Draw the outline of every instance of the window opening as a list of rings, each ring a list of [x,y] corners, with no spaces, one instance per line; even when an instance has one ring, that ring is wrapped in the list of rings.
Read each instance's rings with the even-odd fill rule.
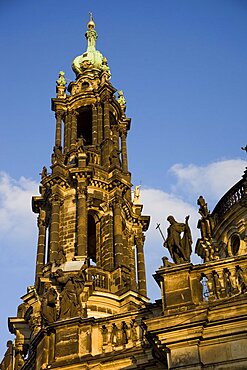
[[[238,234],[234,234],[231,238],[231,242],[230,240],[232,253],[234,256],[238,253],[240,245],[240,239]]]
[[[208,284],[208,280],[206,276],[202,274],[200,282],[202,286],[202,293],[203,301],[206,301],[207,302],[209,298],[210,293],[209,291]]]
[[[82,138],[84,139],[84,144],[87,145],[92,145],[92,112],[91,108],[86,108],[79,112],[79,114],[77,118],[77,139]]]
[[[89,214],[88,217],[88,258],[93,261],[92,262],[96,263],[96,224],[93,216]]]

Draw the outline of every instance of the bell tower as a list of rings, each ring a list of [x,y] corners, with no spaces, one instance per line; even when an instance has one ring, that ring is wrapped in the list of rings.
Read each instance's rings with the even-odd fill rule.
[[[132,291],[139,303],[146,300],[146,284],[143,249],[144,235],[149,223],[149,217],[141,215],[142,205],[131,197],[131,176],[128,169],[126,138],[130,125],[130,119],[125,116],[125,101],[122,91],[115,97],[116,90],[110,83],[110,70],[106,59],[96,48],[97,33],[91,14],[85,35],[88,43],[86,52],[74,59],[72,67],[77,79],[70,83],[66,92],[66,80],[62,71],[57,81],[57,97],[52,99],[52,109],[55,113],[56,121],[55,143],[52,156],[51,173],[43,169],[39,196],[33,198],[33,211],[37,213],[39,230],[36,272],[36,288],[40,291],[44,277],[49,279],[50,275],[60,268],[64,273],[84,268],[91,282],[97,287],[118,295]]]
[[[149,216],[143,216],[138,185],[132,198],[131,174],[128,169],[127,149],[126,140],[131,121],[125,114],[126,104],[122,90],[116,95],[116,90],[110,83],[111,74],[106,58],[96,48],[97,33],[91,13],[86,32],[87,50],[73,60],[72,67],[77,78],[67,86],[64,72],[61,71],[56,82],[56,97],[52,99],[52,109],[55,114],[55,137],[50,169],[44,166],[41,174],[40,195],[32,197],[32,209],[38,216],[38,236],[35,281],[34,285],[29,287],[18,308],[16,317],[9,318],[9,329],[15,336],[15,342],[8,342],[8,349],[1,365],[4,370],[73,369],[105,368],[122,369],[134,363],[139,366],[144,360],[156,364],[151,354],[152,348],[148,346],[144,334],[143,318],[151,314],[148,309],[144,255],[144,233],[149,227]]]

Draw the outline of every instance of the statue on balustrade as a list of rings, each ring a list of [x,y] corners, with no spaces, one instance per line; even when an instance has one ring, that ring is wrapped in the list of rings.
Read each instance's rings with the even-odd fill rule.
[[[190,262],[190,258],[192,251],[192,240],[190,228],[188,224],[189,216],[186,216],[185,223],[180,223],[176,221],[174,217],[170,215],[166,218],[170,224],[167,230],[167,237],[164,243],[164,247],[168,249],[171,256],[175,264],[179,264],[186,263]]]
[[[199,228],[201,232],[201,236],[203,240],[208,239],[209,241],[212,237],[213,224],[213,220],[211,215],[208,209],[207,204],[202,196],[200,196],[197,201],[197,204],[200,206],[198,211],[201,216],[201,218],[198,222],[197,228],[198,227]]]

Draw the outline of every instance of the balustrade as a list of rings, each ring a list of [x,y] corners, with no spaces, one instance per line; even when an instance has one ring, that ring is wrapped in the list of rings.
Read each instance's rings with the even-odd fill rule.
[[[221,199],[217,204],[212,213],[212,217],[213,216],[215,221],[215,225],[216,225],[223,219],[225,214],[236,204],[242,199],[245,193],[244,183],[244,179],[241,179],[238,183],[233,186]]]

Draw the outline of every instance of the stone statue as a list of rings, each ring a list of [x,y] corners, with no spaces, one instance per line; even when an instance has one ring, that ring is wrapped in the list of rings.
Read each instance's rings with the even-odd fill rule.
[[[40,172],[41,178],[42,180],[46,177],[48,173],[47,172],[47,168],[44,166],[43,166],[41,174]]]
[[[130,338],[134,343],[136,342],[138,338],[137,331],[137,322],[136,324],[135,320],[132,320],[130,324]]]
[[[137,185],[139,186],[135,186],[134,193],[133,203],[136,204],[140,204],[140,189],[141,185]]]
[[[192,250],[191,246],[192,242],[191,232],[188,223],[189,216],[186,216],[185,223],[179,223],[175,220],[173,216],[169,215],[166,219],[169,221],[170,225],[167,230],[167,237],[164,243],[164,247],[168,249],[171,256],[175,264],[187,263],[190,262],[190,257]],[[181,233],[184,235],[181,237]]]
[[[41,313],[43,320],[45,324],[50,324],[56,321],[57,317],[57,305],[56,307],[57,301],[57,294],[56,290],[52,287],[46,287],[45,293],[42,299],[41,304]]]
[[[102,337],[103,341],[103,345],[107,345],[108,341],[108,330],[106,326],[104,324],[101,329]]]
[[[60,314],[59,318],[61,319],[70,318],[82,315],[83,311],[80,298],[80,294],[83,289],[85,281],[85,272],[83,268],[79,274],[73,276],[64,274],[64,273],[60,268],[56,272],[56,278],[59,283],[63,285],[63,289],[60,295]]]
[[[110,165],[113,166],[120,167],[120,159],[119,157],[120,151],[115,148],[113,148],[112,152],[111,150],[110,159]]]
[[[95,50],[96,46],[96,40],[98,36],[96,31],[95,28],[94,30],[95,26],[93,19],[91,11],[90,14],[90,21],[88,23],[88,28],[86,33],[85,34],[86,37],[88,41],[88,49],[87,51]]]
[[[1,370],[6,370],[15,368],[13,366],[14,351],[14,347],[13,344],[11,340],[10,340],[8,341],[7,342],[7,349],[5,354],[4,357],[3,361],[1,363]]]
[[[80,136],[77,141],[77,148],[78,152],[82,153],[83,151],[84,153],[84,147],[86,144],[86,140],[82,137],[84,136]]]
[[[67,82],[64,76],[65,76],[65,73],[62,71],[59,72],[59,77],[57,81],[56,80],[57,86],[64,86],[68,83]]]
[[[111,76],[110,69],[108,65],[108,62],[106,57],[103,57],[102,61],[101,70],[108,73],[109,75],[110,76]]]
[[[112,325],[112,328],[110,338],[111,342],[113,345],[117,345],[118,343],[118,328],[114,322]]]
[[[201,231],[201,236],[203,240],[212,238],[213,220],[209,211],[208,210],[207,204],[202,196],[200,196],[197,201],[197,204],[200,206],[198,211],[201,216],[201,218],[198,222],[197,229],[198,227]]]
[[[128,337],[127,333],[128,327],[126,323],[124,322],[126,321],[123,321],[121,327],[121,344],[127,344],[128,342]]]
[[[53,148],[52,159],[52,163],[53,165],[57,163],[62,164],[64,158],[62,152],[62,147],[60,146],[55,145]]]
[[[123,92],[124,91],[120,90],[118,92],[118,98],[117,100],[120,105],[124,106],[126,105],[126,101],[124,97]]]
[[[245,276],[244,276],[242,268],[240,266],[236,266],[236,270],[237,284],[239,288],[239,292],[240,290],[241,294],[244,293],[246,293],[247,289],[247,288],[246,284],[247,285],[245,281]]]
[[[66,262],[66,255],[64,250],[62,246],[59,246],[58,249],[57,257],[55,263],[56,266],[59,266]]]

